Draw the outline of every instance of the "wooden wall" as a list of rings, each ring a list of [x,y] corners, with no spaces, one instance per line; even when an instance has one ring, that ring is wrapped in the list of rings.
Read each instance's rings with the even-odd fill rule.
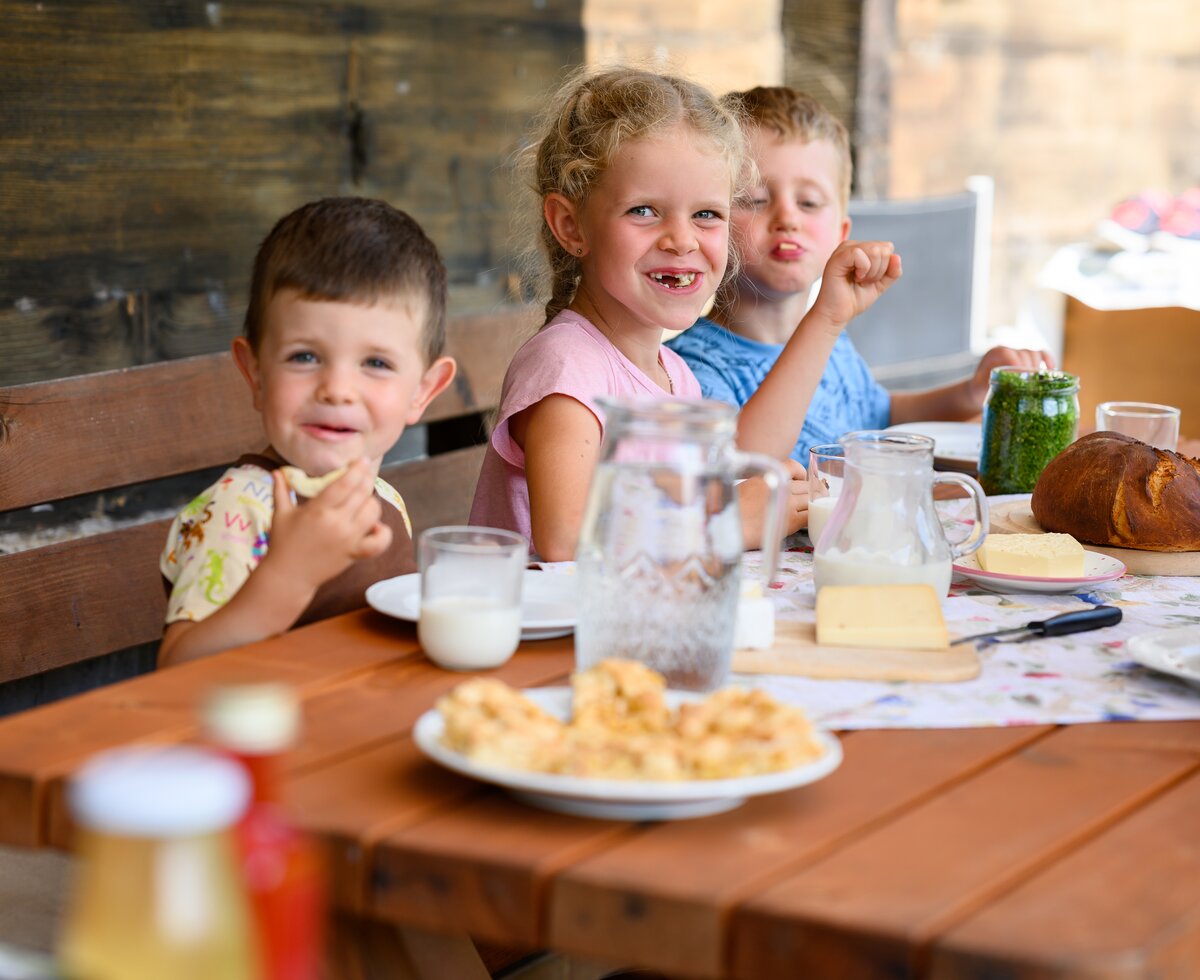
[[[500,301],[511,248],[507,207],[512,178],[504,166],[540,96],[583,54],[580,0],[362,0],[356,3],[261,1],[250,3],[81,0],[0,2],[0,385],[57,377],[222,349],[240,327],[253,250],[278,217],[307,200],[336,193],[380,196],[418,217],[442,250],[453,280],[453,305],[460,308]]]

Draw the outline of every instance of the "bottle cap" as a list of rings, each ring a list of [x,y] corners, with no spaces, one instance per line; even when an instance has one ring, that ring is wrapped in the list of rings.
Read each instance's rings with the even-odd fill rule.
[[[183,837],[213,832],[230,826],[243,815],[250,797],[250,779],[239,764],[203,748],[188,746],[118,748],[94,757],[73,777],[69,792],[70,809],[78,822],[91,830],[121,836],[162,838]]]
[[[239,754],[250,755],[264,755],[278,753],[294,744],[299,730],[300,716],[299,704],[292,688],[282,684],[247,684],[219,688],[210,695],[204,707],[203,718],[206,735],[214,743]]]

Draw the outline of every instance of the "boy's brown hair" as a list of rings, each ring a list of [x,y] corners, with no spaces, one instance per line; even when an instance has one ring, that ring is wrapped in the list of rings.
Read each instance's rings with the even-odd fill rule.
[[[413,218],[383,201],[353,197],[325,198],[302,206],[279,220],[260,246],[255,259],[244,333],[253,351],[260,350],[266,307],[279,290],[296,289],[303,299],[370,304],[399,298],[425,302],[422,342],[427,366],[441,354],[446,340],[447,272],[436,247]]]
[[[805,93],[784,86],[772,87],[761,86],[746,91],[732,92],[724,96],[721,101],[741,118],[744,125],[756,125],[772,131],[782,140],[800,140],[807,143],[820,139],[828,140],[835,148],[840,162],[839,189],[843,214],[846,209],[851,188],[852,165],[848,132],[843,124],[818,101]]]

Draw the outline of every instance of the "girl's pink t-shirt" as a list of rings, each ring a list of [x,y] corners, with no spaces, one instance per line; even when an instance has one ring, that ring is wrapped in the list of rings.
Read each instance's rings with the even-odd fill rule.
[[[514,415],[555,393],[575,398],[594,414],[604,432],[604,414],[594,399],[605,396],[669,398],[702,398],[699,382],[682,358],[666,347],[661,348],[662,361],[675,389],[671,396],[629,361],[589,320],[571,310],[564,310],[519,349],[505,375],[498,420],[486,451],[470,514],[471,525],[506,528],[531,537],[529,498],[525,472],[525,454],[510,436],[509,421]]]

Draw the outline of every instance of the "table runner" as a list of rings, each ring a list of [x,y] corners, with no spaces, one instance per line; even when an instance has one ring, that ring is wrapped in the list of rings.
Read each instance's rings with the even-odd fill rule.
[[[1130,660],[1124,647],[1129,638],[1155,630],[1200,623],[1200,578],[1128,575],[1081,595],[996,594],[987,590],[956,574],[943,610],[952,636],[1018,626],[1079,607],[1084,603],[1107,603],[1122,608],[1123,622],[1102,630],[1017,643],[985,644],[978,650],[983,668],[978,679],[956,683],[833,681],[781,675],[735,675],[737,683],[766,689],[779,698],[804,707],[820,724],[837,729],[964,727],[1036,724],[1065,724],[1123,720],[1172,720],[1200,718],[1200,685],[1151,670]],[[815,621],[811,547],[800,546],[783,553],[772,594],[778,620]],[[939,503],[951,526],[956,522],[953,502]],[[1016,495],[988,498],[991,504],[1029,496]],[[757,566],[761,556],[748,552],[745,563]]]

